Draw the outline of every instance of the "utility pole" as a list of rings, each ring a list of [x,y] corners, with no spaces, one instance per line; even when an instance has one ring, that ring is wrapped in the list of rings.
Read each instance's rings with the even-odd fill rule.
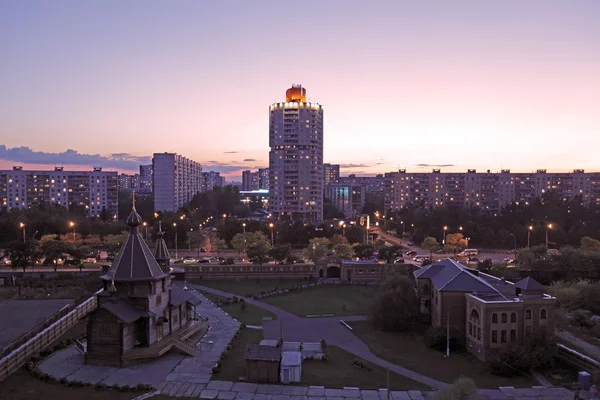
[[[450,355],[450,308],[448,305],[447,310],[447,340],[446,357],[449,357]]]
[[[390,400],[390,373],[389,368],[390,367],[386,368],[386,373],[387,391],[387,400]]]

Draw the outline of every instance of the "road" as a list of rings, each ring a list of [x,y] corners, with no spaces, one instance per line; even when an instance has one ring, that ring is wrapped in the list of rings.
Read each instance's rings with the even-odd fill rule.
[[[406,249],[414,251],[419,255],[429,257],[430,252],[421,248],[421,247],[415,244],[409,246],[407,242],[390,234],[382,232],[381,230],[376,228],[375,231],[379,236],[381,238],[386,241],[396,245],[400,245]],[[480,252],[477,257],[480,260],[490,259],[494,262],[503,262],[507,258],[514,258],[514,251],[500,250],[497,252]],[[453,253],[443,253],[439,254],[435,253],[434,257],[439,259],[453,256]]]

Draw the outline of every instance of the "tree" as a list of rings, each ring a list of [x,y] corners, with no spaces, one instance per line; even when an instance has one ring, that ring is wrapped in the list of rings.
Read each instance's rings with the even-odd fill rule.
[[[227,245],[225,241],[226,240],[221,239],[216,235],[212,235],[211,237],[210,235],[211,250],[212,252],[216,251],[217,253],[217,257],[219,256],[221,251],[227,249]]]
[[[188,233],[188,238],[189,244],[192,249],[197,248],[203,245],[204,244],[206,239],[204,234],[199,230],[193,230]]]
[[[338,244],[347,244],[348,242],[347,238],[339,234],[335,234],[331,237],[330,242],[332,246],[334,246]]]
[[[363,260],[370,259],[374,254],[374,248],[372,245],[368,244],[358,244],[360,245],[355,245],[353,249],[355,254],[358,258]]]
[[[108,252],[110,257],[114,258],[120,249],[123,244],[127,239],[128,233],[125,231],[120,234],[116,235],[107,235],[104,239],[104,243]]]
[[[287,259],[291,253],[291,247],[290,243],[285,245],[277,246],[271,249],[268,254],[271,258],[281,263],[284,263]]]
[[[330,241],[326,238],[321,237],[319,238],[314,238],[309,240],[309,245],[303,251],[304,256],[310,260],[315,262],[323,258],[327,255],[329,246],[330,246]]]
[[[14,241],[9,243],[5,251],[5,257],[9,258],[11,262],[11,266],[13,269],[22,268],[23,272],[31,263],[33,259],[35,263],[36,258],[39,257],[37,242],[33,240],[26,241],[28,242]]]
[[[378,292],[379,296],[376,300],[372,315],[372,322],[378,329],[386,331],[400,331],[408,329],[409,325],[416,320],[419,311],[418,306],[418,300],[414,288],[414,283],[407,277],[403,275],[394,274],[380,285]]]
[[[75,265],[80,268],[80,272],[83,267],[83,260],[91,254],[92,250],[90,247],[86,246],[77,247],[73,246],[69,246],[67,251],[69,255],[73,258]]]
[[[45,264],[51,263],[53,267],[55,272],[57,271],[57,260],[62,257],[62,255],[68,251],[68,246],[65,242],[58,240],[47,240],[41,243],[41,252],[43,257],[45,257]]]
[[[463,236],[461,233],[456,233],[452,234],[447,234],[445,240],[445,247],[450,250],[452,250],[454,254],[466,248],[468,244],[467,240]]]
[[[430,259],[433,260],[433,251],[437,250],[439,247],[439,245],[435,237],[429,236],[425,237],[421,244],[421,247],[425,250],[429,250],[430,252]]]
[[[260,241],[249,245],[246,251],[249,261],[250,261],[256,264],[262,264],[268,260],[268,255],[270,248],[270,243],[267,241]]]
[[[398,253],[401,249],[401,247],[396,245],[392,245],[394,246],[384,246],[378,249],[378,259],[383,260],[385,260],[387,264],[392,264],[398,255]]]
[[[236,233],[238,234],[234,235],[230,243],[233,248],[238,251],[238,258],[239,256],[241,251],[245,250],[247,246],[247,240],[246,236],[242,233]]]
[[[587,236],[581,238],[580,242],[581,250],[583,251],[587,251],[600,252],[600,241]]]
[[[339,243],[333,246],[333,248],[335,255],[341,259],[345,259],[347,260],[352,258],[354,254],[354,251],[351,245],[347,243]]]

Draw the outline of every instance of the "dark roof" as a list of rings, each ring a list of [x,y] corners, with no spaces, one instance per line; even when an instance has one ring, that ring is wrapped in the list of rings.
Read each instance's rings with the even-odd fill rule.
[[[162,230],[161,223],[159,220],[159,229],[157,233],[157,238],[156,247],[155,251],[154,256],[157,261],[163,261],[170,260],[170,255],[163,237],[164,233]]]
[[[267,346],[262,346],[258,344],[251,344],[246,347],[244,358],[247,360],[264,361],[280,361],[281,357],[281,353],[279,347]]]
[[[515,283],[515,287],[520,289],[523,291],[545,291],[545,288],[538,282],[534,279],[530,277],[527,277]]]
[[[197,294],[196,289],[185,289],[180,286],[174,283],[171,287],[171,297],[170,304],[177,306],[184,303],[184,302],[188,302],[196,306],[201,303],[201,299],[195,295]]]
[[[105,275],[100,277],[105,280],[126,281],[149,281],[161,279],[170,276],[163,272],[139,232],[139,224],[141,220],[134,207],[127,221],[130,228],[130,233],[111,266]]]
[[[124,299],[118,299],[114,301],[108,301],[102,304],[101,308],[106,310],[116,317],[120,320],[128,324],[132,323],[141,318],[148,315],[143,312],[136,309],[128,300]]]

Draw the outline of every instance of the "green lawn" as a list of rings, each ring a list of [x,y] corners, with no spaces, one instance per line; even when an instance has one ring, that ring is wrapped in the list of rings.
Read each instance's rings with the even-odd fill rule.
[[[258,295],[262,292],[269,292],[276,289],[281,289],[293,287],[300,285],[309,283],[309,280],[292,280],[286,279],[282,280],[272,279],[264,279],[262,280],[252,279],[246,280],[196,280],[191,282],[193,283],[209,287],[245,297],[251,294],[254,295]]]
[[[400,332],[394,333],[377,331],[367,322],[350,322],[356,335],[369,346],[370,350],[376,355],[390,362],[438,380],[450,383],[462,375],[473,379],[479,388],[497,388],[501,386],[528,387],[540,384],[532,377],[521,376],[508,378],[496,376],[486,371],[486,365],[472,355],[464,351],[452,353],[449,358],[445,358],[443,353],[429,348],[424,342],[425,325],[420,325],[411,332]]]
[[[272,319],[276,319],[276,315],[259,307],[246,303],[246,307],[244,311],[242,311],[241,303],[233,303],[235,304],[224,305],[220,306],[223,310],[243,324],[250,325],[261,325],[264,317],[271,317]],[[201,291],[200,292],[213,302],[225,299],[224,297]]]
[[[374,295],[378,288],[374,286],[350,285],[322,285],[317,287],[261,299],[262,301],[302,317],[313,314],[333,314],[337,316],[356,315],[368,315],[371,310]]]
[[[311,385],[324,386],[330,388],[341,388],[345,386],[359,387],[363,389],[377,389],[386,387],[386,370],[366,362],[372,369],[371,371],[360,369],[352,365],[355,356],[335,346],[329,346],[329,361],[309,360],[304,361],[302,365],[302,382],[299,384],[304,386]],[[245,376],[245,369],[244,352],[247,345],[253,343],[259,343],[262,338],[261,330],[243,329],[239,337],[235,340],[233,348],[222,362],[221,372],[212,376],[215,379],[229,381],[238,381],[239,377]],[[390,373],[390,387],[395,390],[427,390],[426,386],[394,373]]]

